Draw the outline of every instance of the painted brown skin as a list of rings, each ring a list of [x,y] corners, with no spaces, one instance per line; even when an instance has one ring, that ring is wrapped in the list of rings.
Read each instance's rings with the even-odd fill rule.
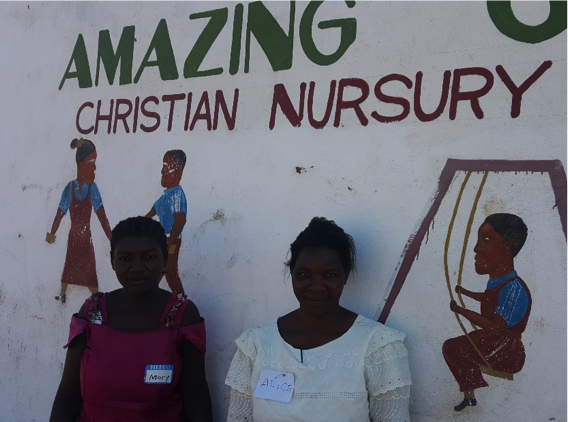
[[[161,172],[161,184],[163,188],[170,189],[179,185],[181,181],[183,170],[183,168],[175,163],[170,155],[166,153],[163,159],[163,166]],[[175,252],[173,242],[177,239],[186,223],[186,215],[183,213],[174,213],[174,224],[168,239],[168,250],[171,255]],[[152,218],[157,214],[153,207],[145,216]]]
[[[97,152],[95,151],[89,155],[82,161],[77,164],[77,178],[80,187],[86,182],[89,186],[94,182],[95,176]],[[52,226],[51,231],[47,233],[46,240],[49,243],[54,243],[56,238],[56,233],[65,214],[60,208],[58,208]],[[104,205],[101,205],[96,212],[96,214],[107,237],[110,241],[111,235],[111,228],[105,213]]]
[[[355,321],[357,314],[340,306],[339,301],[349,275],[345,270],[337,252],[333,249],[322,247],[305,247],[300,252],[294,268],[290,268],[294,293],[299,303],[299,308],[278,319],[278,329],[283,339],[297,349],[309,349],[321,346],[340,337],[348,331]]]
[[[483,275],[489,275],[490,278],[498,277],[514,270],[513,254],[509,246],[493,228],[490,224],[484,222],[480,227],[478,231],[478,239],[474,250],[475,254],[475,269],[478,274]],[[510,327],[500,315],[496,315],[491,319],[484,317],[480,314],[459,306],[455,301],[450,301],[450,308],[451,310],[463,316],[476,325],[496,335],[501,334]],[[465,295],[477,301],[481,301],[484,292],[472,292],[458,285],[455,288],[456,293]]]
[[[121,288],[107,294],[107,307],[113,311],[108,314],[108,326],[119,331],[131,333],[152,331],[159,328],[160,317],[172,293],[158,287],[166,263],[157,239],[144,237],[126,237],[117,243],[115,252],[111,262]],[[184,341],[181,350],[183,369],[180,380],[184,406],[184,421],[212,421],[212,415],[210,394],[205,376],[204,355],[190,341]],[[50,421],[75,421],[80,415],[82,404],[80,381],[81,360],[87,344],[86,336],[82,333],[72,341],[68,349],[62,379],[54,401]],[[194,303],[190,301],[182,318],[180,326],[186,326],[200,322],[201,318],[198,310]],[[85,319],[83,306],[77,316]]]

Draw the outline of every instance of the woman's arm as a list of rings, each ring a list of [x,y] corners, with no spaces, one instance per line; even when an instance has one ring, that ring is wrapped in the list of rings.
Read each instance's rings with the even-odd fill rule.
[[[369,401],[369,413],[372,422],[410,422],[409,408],[410,398],[410,385],[396,388],[378,396],[370,396]]]
[[[227,422],[241,422],[246,421],[253,422],[253,393],[251,381],[252,374],[256,357],[251,339],[250,330],[242,335],[237,340],[238,347],[232,360],[225,380],[225,384],[231,387],[230,394],[230,402],[227,417]],[[245,349],[250,352],[248,356],[244,351]]]
[[[409,409],[411,381],[407,351],[402,340],[395,340],[373,350],[374,346],[367,353],[365,357],[365,377],[369,400],[369,415],[372,422],[410,422]],[[383,340],[382,334],[375,333],[375,344],[380,344]]]
[[[80,369],[82,357],[87,344],[87,339],[85,334],[80,334],[72,340],[67,350],[66,358],[62,378],[54,400],[50,417],[50,422],[76,421],[79,418],[83,402],[80,385]],[[82,308],[77,316],[84,318],[84,313]]]
[[[205,422],[212,421],[212,408],[210,394],[205,374],[205,354],[196,348],[190,341],[184,340],[181,347],[182,363],[182,372],[180,382],[182,393],[184,408],[184,421],[201,421]],[[192,325],[201,321],[198,309],[190,300],[183,317],[180,326]]]

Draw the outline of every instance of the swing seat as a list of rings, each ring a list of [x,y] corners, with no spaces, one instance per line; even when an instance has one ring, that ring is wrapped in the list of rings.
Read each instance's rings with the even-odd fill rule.
[[[512,373],[503,372],[494,370],[494,369],[482,365],[481,367],[480,365],[481,372],[487,375],[511,381],[513,381],[513,377],[514,378]]]

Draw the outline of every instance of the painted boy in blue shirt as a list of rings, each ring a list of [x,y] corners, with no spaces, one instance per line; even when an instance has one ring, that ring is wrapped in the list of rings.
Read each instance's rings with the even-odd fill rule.
[[[181,150],[170,150],[165,153],[163,160],[161,183],[165,189],[163,194],[154,204],[151,210],[145,216],[150,217],[157,216],[168,237],[168,258],[165,269],[165,273],[166,281],[174,294],[185,293],[179,276],[178,269],[178,262],[179,252],[181,245],[181,233],[186,222],[187,210],[187,204],[185,195],[183,189],[180,185],[183,171],[186,161],[186,154]]]

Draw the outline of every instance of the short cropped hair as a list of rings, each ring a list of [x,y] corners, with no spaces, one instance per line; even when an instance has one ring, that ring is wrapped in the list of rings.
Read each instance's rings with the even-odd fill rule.
[[[113,260],[116,246],[121,239],[128,237],[150,237],[156,239],[164,257],[164,263],[167,262],[168,255],[167,238],[164,230],[161,224],[151,218],[140,216],[128,218],[119,222],[112,231],[110,257],[112,262]]]
[[[522,248],[526,240],[528,232],[527,226],[521,218],[514,214],[502,213],[496,213],[488,216],[484,221],[492,227],[496,233],[500,235],[504,242],[508,244],[511,249],[514,258]]]
[[[170,150],[165,153],[170,156],[175,164],[181,166],[182,170],[185,166],[186,162],[186,155],[182,150],[176,149],[174,150]]]

